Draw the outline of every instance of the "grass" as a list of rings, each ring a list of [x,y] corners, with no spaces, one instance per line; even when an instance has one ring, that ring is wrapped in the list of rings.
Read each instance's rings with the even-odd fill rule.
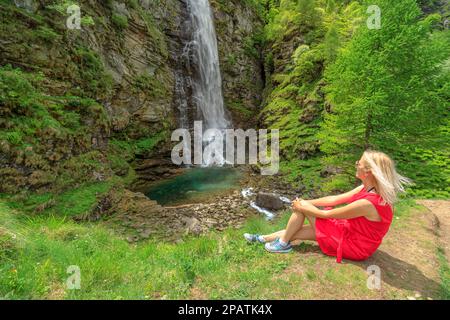
[[[438,258],[440,266],[439,271],[441,279],[441,287],[442,295],[443,299],[448,300],[450,300],[450,268],[449,263],[446,258],[445,253],[443,248],[439,247],[437,253]]]
[[[186,239],[182,244],[155,243],[151,241],[134,246],[129,244],[101,226],[89,224],[79,225],[64,217],[48,216],[19,219],[15,216],[18,212],[13,210],[2,201],[0,205],[0,220],[2,227],[2,251],[7,253],[0,266],[0,297],[8,299],[21,299],[52,298],[58,291],[62,294],[55,298],[107,299],[144,298],[184,298],[189,296],[189,291],[193,284],[201,278],[209,286],[214,287],[214,283],[224,283],[222,287],[211,290],[211,296],[243,297],[254,293],[254,289],[243,284],[236,287],[235,282],[247,279],[256,282],[262,280],[269,281],[273,271],[268,265],[278,262],[276,256],[268,256],[268,259],[260,260],[265,255],[263,250],[256,250],[242,242],[237,230],[229,230],[223,234],[212,233],[207,237]],[[65,281],[70,276],[66,271],[70,265],[78,265],[81,271],[81,290],[65,290]],[[248,270],[235,275],[233,271],[243,267]],[[260,221],[253,221],[249,225],[256,229]]]
[[[44,207],[39,212],[40,215],[60,217],[68,217],[75,216],[89,212],[97,202],[97,195],[106,193],[111,187],[114,182],[114,180],[101,182],[92,182],[86,183],[57,195],[48,192],[40,194],[30,193],[19,194],[13,197],[0,194],[0,200],[12,210],[18,210],[29,215],[36,214],[37,207]],[[25,215],[20,215],[20,217],[28,217]]]
[[[281,229],[287,221],[289,215],[285,214],[271,224],[259,217],[249,219],[242,230],[228,229],[221,233],[213,232],[201,237],[186,237],[179,244],[156,242],[152,240],[131,245],[101,224],[78,224],[63,215],[24,216],[18,207],[14,207],[4,197],[0,197],[0,299],[174,299],[197,298],[224,299],[265,299],[320,298],[317,287],[333,287],[334,292],[350,290],[354,296],[370,296],[371,292],[366,287],[366,273],[364,269],[352,264],[335,265],[334,258],[311,252],[312,244],[304,243],[297,249],[301,254],[276,255],[266,253],[262,246],[247,244],[242,238],[242,232],[266,233]],[[82,199],[94,190],[92,185],[62,196],[66,202],[62,211],[70,207],[85,208],[84,204],[71,200]],[[80,289],[69,290],[66,284],[71,275],[69,266],[78,266],[81,276]],[[442,273],[447,277],[444,283],[448,298],[448,264]],[[406,215],[408,204],[399,210],[402,216]],[[48,195],[43,195],[36,202],[48,200]]]

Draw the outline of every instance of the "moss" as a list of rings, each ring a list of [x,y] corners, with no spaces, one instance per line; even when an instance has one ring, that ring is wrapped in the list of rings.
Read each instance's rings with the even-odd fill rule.
[[[120,14],[114,13],[113,13],[111,17],[111,20],[115,27],[119,29],[119,30],[123,30],[127,28],[128,26],[128,18],[125,16]]]
[[[80,80],[80,84],[84,90],[84,92],[88,92],[91,96],[96,98],[108,96],[112,92],[113,80],[111,75],[105,71],[104,66],[97,53],[92,50],[85,47],[78,47],[73,51],[74,62],[78,64],[78,73]]]
[[[144,92],[152,97],[157,98],[162,98],[167,96],[168,88],[163,82],[158,80],[155,76],[145,74],[136,77],[133,84],[132,89],[134,93]]]
[[[52,188],[65,188],[78,182],[89,181],[107,177],[110,175],[107,162],[99,151],[86,152],[91,146],[92,133],[97,135],[99,131],[108,132],[109,124],[104,108],[92,99],[70,96],[57,97],[48,95],[43,92],[40,83],[45,79],[40,75],[27,73],[9,66],[0,67],[0,103],[3,107],[0,111],[2,115],[0,123],[0,139],[2,148],[9,162],[25,167],[27,171],[32,170],[31,174],[25,175],[21,171],[1,170],[0,175],[4,182],[1,190],[12,192],[17,192],[26,185],[32,188],[39,188],[53,184]]]
[[[162,31],[158,28],[158,24],[154,20],[153,16],[145,11],[144,11],[139,5],[137,9],[142,19],[146,25],[148,34],[157,44],[156,48],[158,49],[163,58],[168,59],[169,55],[168,47],[166,41],[165,36]]]
[[[233,112],[234,112],[240,115],[238,116],[244,120],[244,121],[247,120],[251,119],[251,118],[254,114],[255,113],[251,110],[249,110],[246,106],[245,107],[241,101],[231,101],[226,103],[227,107],[227,108]]]
[[[237,64],[238,58],[237,54],[235,53],[229,53],[225,58],[224,64],[223,67],[223,71],[226,72],[233,74],[236,73],[235,68]]]
[[[61,39],[61,35],[60,35],[52,29],[48,27],[44,26],[40,26],[37,30],[34,31],[35,35],[42,40],[52,42],[56,41]]]
[[[127,175],[130,169],[130,165],[129,164],[123,157],[113,154],[108,154],[107,156],[110,163],[111,168],[114,172],[117,175],[122,176]]]
[[[63,190],[78,183],[90,182],[98,180],[104,180],[110,177],[111,175],[108,163],[106,158],[99,150],[95,150],[79,155],[73,156],[66,160],[61,160],[57,168],[57,179],[55,187],[56,189]]]
[[[317,186],[321,186],[320,185],[323,179],[320,174],[322,167],[319,157],[313,157],[308,159],[293,159],[288,161],[284,160],[280,162],[280,170],[281,176],[283,180],[289,183],[295,188],[299,188],[303,191],[305,191],[305,197],[311,197],[310,191],[317,190]]]
[[[259,49],[259,45],[258,44],[252,36],[248,36],[244,38],[243,43],[244,53],[248,56],[253,58],[258,59],[260,55]]]
[[[166,141],[170,137],[168,129],[162,129],[161,131],[154,133],[147,132],[145,135],[140,138],[136,139],[131,139],[127,137],[122,137],[122,139],[114,138],[110,140],[109,145],[109,149],[111,153],[120,157],[126,161],[131,161],[135,155],[141,155],[151,153],[161,142]]]
[[[135,153],[138,155],[150,152],[161,142],[165,140],[168,136],[166,131],[161,131],[154,135],[153,136],[144,138],[139,140],[135,142]]]

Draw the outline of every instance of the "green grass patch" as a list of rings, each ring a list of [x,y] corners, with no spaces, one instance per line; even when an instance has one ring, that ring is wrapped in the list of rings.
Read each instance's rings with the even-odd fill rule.
[[[107,185],[86,185],[85,187],[57,196],[61,203],[54,206],[52,215],[24,216],[19,205],[12,206],[4,195],[0,195],[0,297],[4,299],[188,299],[194,297],[216,299],[279,299],[296,297],[313,298],[315,293],[306,291],[313,286],[325,287],[333,285],[337,293],[352,290],[352,296],[370,296],[374,293],[367,289],[365,269],[353,264],[327,264],[329,257],[308,254],[306,249],[305,256],[299,257],[297,253],[285,255],[268,254],[261,245],[246,243],[242,237],[242,232],[267,233],[283,229],[290,215],[288,210],[274,221],[268,222],[261,217],[250,218],[242,229],[227,229],[221,233],[213,232],[201,237],[187,236],[178,244],[150,240],[131,245],[100,223],[75,224],[70,218],[74,211],[81,212],[91,206],[94,193],[107,191]],[[70,266],[78,266],[81,276],[80,289],[70,290],[65,283],[72,274],[68,271]],[[443,286],[448,297],[448,264],[442,268]],[[40,203],[49,199],[48,194],[33,197],[29,202]],[[291,267],[302,270],[301,272],[289,271]],[[440,260],[445,259],[441,250]],[[402,210],[406,212],[407,203]]]

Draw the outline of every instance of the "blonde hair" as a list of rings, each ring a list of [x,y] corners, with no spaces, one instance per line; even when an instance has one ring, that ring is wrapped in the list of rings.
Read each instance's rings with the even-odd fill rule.
[[[364,152],[362,158],[367,164],[376,181],[377,187],[377,191],[383,199],[383,205],[388,204],[392,206],[397,200],[397,193],[401,192],[405,192],[404,185],[411,185],[413,184],[412,180],[397,173],[394,161],[389,156],[382,152],[368,149]]]

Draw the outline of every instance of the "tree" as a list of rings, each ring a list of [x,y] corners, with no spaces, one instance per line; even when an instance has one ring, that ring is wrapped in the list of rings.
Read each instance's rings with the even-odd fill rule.
[[[420,20],[421,11],[414,0],[379,0],[374,2],[368,0],[367,5],[377,4],[381,10],[381,29],[369,29],[364,24],[360,26],[352,40],[339,53],[335,62],[325,72],[327,84],[325,89],[327,102],[331,105],[331,111],[325,114],[325,118],[319,138],[322,142],[320,149],[328,155],[326,162],[344,164],[348,164],[361,154],[363,150],[370,147],[384,150],[388,152],[400,149],[406,144],[422,145],[430,142],[436,131],[437,126],[441,125],[449,105],[440,93],[443,83],[443,63],[449,56],[450,48],[448,38],[432,34],[431,26],[437,15]]]

